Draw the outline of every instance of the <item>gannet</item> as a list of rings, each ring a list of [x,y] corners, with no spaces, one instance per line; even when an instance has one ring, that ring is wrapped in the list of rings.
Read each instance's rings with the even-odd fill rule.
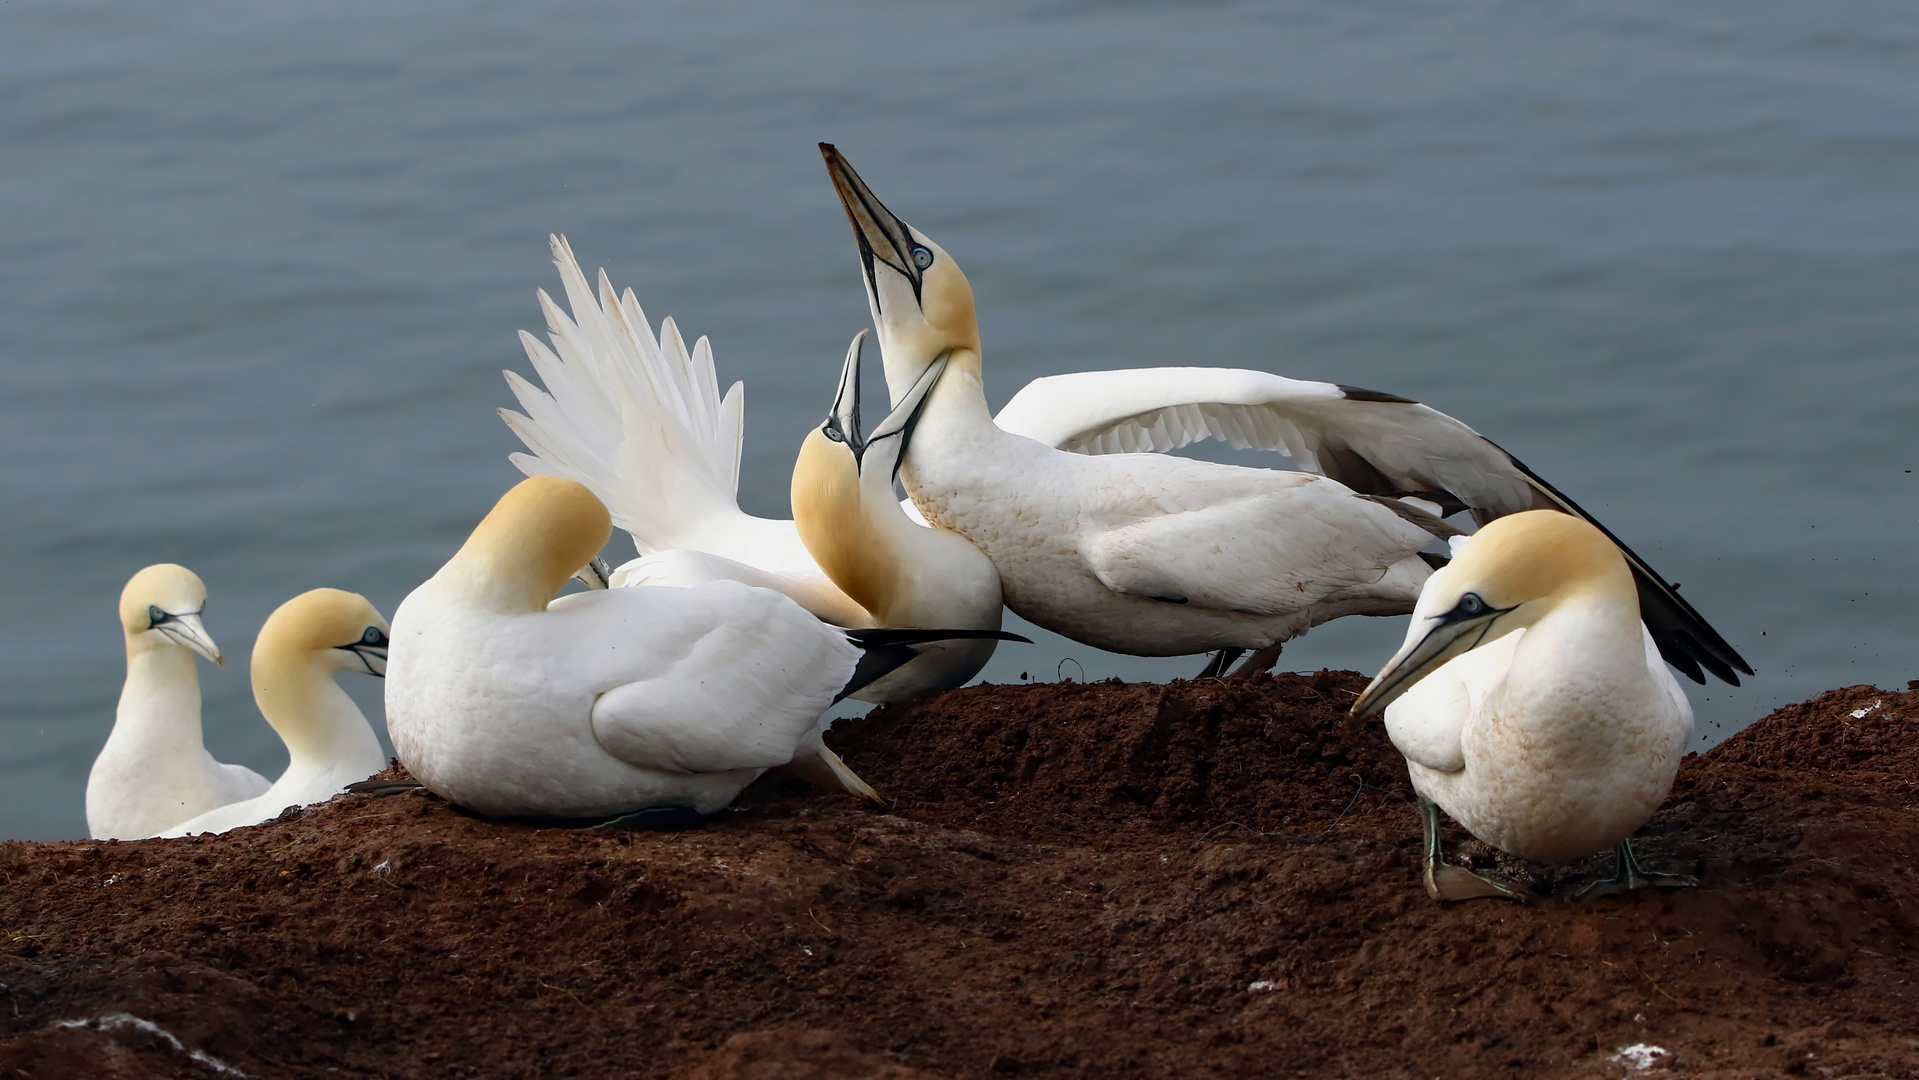
[[[1370,498],[1322,475],[1238,467],[1152,454],[1088,456],[1065,452],[996,427],[985,403],[980,346],[970,287],[955,261],[936,244],[887,211],[832,146],[821,147],[853,228],[890,389],[899,399],[942,358],[946,363],[924,404],[901,470],[906,489],[927,520],[973,541],[998,569],[1007,605],[1032,622],[1099,648],[1139,655],[1177,655],[1224,648],[1264,648],[1342,614],[1401,614],[1410,610],[1430,569],[1418,553],[1436,537],[1456,532],[1430,513],[1395,500]]]
[[[818,718],[837,698],[912,658],[911,644],[947,637],[1012,637],[989,630],[846,630],[829,626],[779,592],[722,580],[686,588],[626,587],[550,599],[573,570],[604,545],[613,528],[607,508],[583,484],[535,475],[505,494],[451,560],[403,601],[394,620],[394,646],[386,690],[387,720],[395,748],[413,776],[449,800],[490,815],[568,818],[637,815],[641,823],[680,822],[720,810],[767,767],[810,764],[851,792],[878,797],[821,743]]]
[[[260,794],[270,786],[268,780],[244,766],[219,763],[204,748],[201,723],[201,698],[194,653],[223,666],[223,657],[202,623],[207,591],[198,575],[176,564],[159,564],[142,569],[129,580],[120,597],[119,610],[127,653],[127,675],[109,738],[92,766],[85,797],[90,836],[96,839],[134,839],[148,837],[210,809]]]
[[[901,475],[924,516],[975,541],[999,567],[1009,607],[1051,629],[1117,651],[1163,656],[1200,640],[1267,640],[1260,666],[1269,666],[1279,641],[1342,613],[1400,613],[1410,608],[1422,570],[1410,561],[1387,562],[1394,548],[1328,554],[1278,534],[1265,543],[1293,596],[1261,598],[1231,581],[1236,558],[1205,543],[1247,544],[1274,516],[1342,514],[1318,519],[1340,537],[1367,513],[1308,484],[1284,501],[1223,490],[1224,505],[1195,494],[1195,485],[1236,486],[1230,472],[1180,474],[1175,502],[1118,510],[1104,501],[1113,495],[1154,501],[1138,482],[1166,471],[1145,465],[1139,453],[1167,451],[1207,437],[1280,451],[1337,483],[1338,492],[1364,495],[1430,529],[1423,512],[1444,516],[1469,508],[1478,522],[1540,506],[1591,517],[1498,446],[1447,415],[1402,397],[1335,384],[1304,382],[1244,369],[1164,368],[1080,373],[1034,380],[992,420],[999,430],[1033,442],[996,437],[986,421],[971,286],[943,249],[885,208],[836,149],[820,145],[853,228],[895,401],[940,354],[954,357],[925,420],[929,429]],[[1699,682],[1701,665],[1730,683],[1751,667],[1655,572],[1621,544],[1637,578],[1649,625],[1668,661]],[[992,496],[1062,481],[1082,490],[1003,503]],[[1103,467],[1076,468],[1032,446],[1117,458]],[[1172,615],[1135,601],[1129,611],[1106,593],[1183,602],[1190,610]],[[1240,616],[1236,625],[1199,631],[1207,604]],[[1369,597],[1354,593],[1352,582],[1374,574]],[[1208,673],[1247,646],[1227,644]],[[1267,483],[1285,487],[1301,474],[1277,472]],[[1036,500],[1052,502],[1035,528]]]
[[[1694,729],[1691,707],[1642,622],[1634,580],[1627,561],[1604,533],[1583,520],[1555,511],[1527,511],[1493,521],[1477,532],[1450,564],[1430,577],[1403,644],[1351,708],[1358,717],[1384,711],[1388,735],[1404,756],[1419,800],[1425,835],[1424,885],[1437,900],[1516,895],[1506,886],[1443,861],[1436,810],[1443,809],[1482,841],[1522,858],[1545,862],[1570,860],[1614,847],[1616,875],[1588,886],[1585,896],[1647,885],[1690,885],[1692,879],[1644,871],[1634,859],[1629,838],[1665,800]]]
[[[282,604],[263,625],[252,652],[251,674],[254,697],[259,710],[287,746],[290,764],[274,784],[257,796],[212,809],[161,833],[164,837],[216,833],[271,820],[289,807],[325,802],[351,784],[384,769],[387,759],[367,719],[333,678],[342,671],[383,676],[387,663],[388,623],[363,596],[325,587],[304,593]]]
[[[552,350],[525,333],[523,343],[547,391],[508,371],[506,379],[526,413],[501,409],[502,417],[533,453],[511,455],[523,473],[571,478],[593,490],[643,554],[611,571],[612,586],[689,586],[722,579],[781,591],[824,620],[843,627],[938,627],[997,630],[1002,615],[997,576],[986,557],[957,535],[929,528],[904,509],[891,487],[912,409],[905,405],[874,434],[870,455],[857,428],[859,336],[847,352],[833,414],[805,440],[791,483],[797,521],[756,518],[739,510],[736,497],[743,387],[736,382],[722,398],[706,337],[689,352],[671,318],[662,321],[657,341],[630,289],[619,299],[602,270],[597,301],[564,238],[553,237],[553,252],[573,313],[570,319],[543,291],[539,295],[552,332]],[[852,695],[876,704],[966,683],[984,666],[997,644],[991,639],[927,643],[917,660]]]
[[[884,627],[956,627],[994,631],[1000,628],[1003,606],[997,570],[979,549],[956,533],[915,523],[902,511],[894,489],[897,470],[926,397],[944,366],[936,362],[869,436],[862,436],[859,413],[862,330],[849,344],[830,415],[804,441],[792,475],[791,498],[799,534],[825,574],[871,615],[872,625]],[[963,685],[984,668],[997,642],[990,640],[940,641],[922,646],[920,658],[866,688],[858,696],[870,701],[887,701]]]

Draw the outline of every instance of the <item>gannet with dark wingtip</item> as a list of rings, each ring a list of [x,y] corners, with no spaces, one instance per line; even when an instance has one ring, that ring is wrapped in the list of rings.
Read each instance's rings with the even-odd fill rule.
[[[491,815],[582,818],[677,810],[705,816],[719,810],[766,768],[795,765],[833,779],[847,790],[877,798],[821,741],[818,718],[834,701],[912,658],[911,645],[945,637],[1008,636],[968,630],[845,630],[827,625],[781,593],[722,580],[686,588],[624,587],[551,599],[570,574],[603,546],[613,528],[606,507],[584,485],[560,478],[536,475],[507,492],[446,566],[408,596],[396,614],[386,698],[389,732],[407,769],[430,789],[451,801]]]
[[[997,568],[1008,607],[1037,624],[1100,648],[1140,655],[1176,655],[1231,647],[1264,648],[1347,614],[1396,614],[1410,610],[1430,569],[1418,554],[1434,537],[1457,532],[1429,513],[1400,502],[1363,497],[1339,482],[1313,474],[1244,468],[1153,454],[1083,455],[1064,452],[996,427],[983,395],[981,351],[970,286],[954,261],[937,245],[886,210],[835,149],[821,146],[851,222],[890,389],[900,399],[936,362],[946,362],[921,412],[900,476],[926,520],[961,534],[981,549]]]
[[[548,392],[509,372],[508,381],[527,413],[500,413],[533,453],[511,456],[527,475],[556,475],[577,480],[600,497],[643,554],[611,572],[613,586],[689,586],[724,579],[783,592],[824,620],[845,627],[999,628],[1002,608],[996,572],[982,554],[959,536],[914,521],[892,490],[914,407],[904,401],[868,440],[858,430],[858,341],[848,348],[833,412],[805,441],[791,483],[797,522],[757,518],[739,511],[736,498],[743,386],[737,383],[722,398],[706,338],[689,352],[670,317],[656,340],[631,290],[617,298],[603,271],[596,300],[564,239],[553,238],[553,251],[573,313],[570,318],[542,292],[553,348],[523,333],[522,340]],[[852,695],[876,703],[965,684],[990,660],[996,641],[936,641],[920,647],[920,658]]]
[[[344,671],[381,676],[386,669],[389,624],[363,596],[326,587],[301,594],[281,605],[265,622],[255,643],[250,666],[254,698],[262,715],[281,738],[289,753],[289,766],[269,788],[256,796],[212,809],[163,832],[164,837],[216,833],[272,820],[287,808],[325,802],[349,785],[384,769],[387,759],[369,722],[333,678]]]
[[[1496,445],[1449,416],[1405,398],[1336,384],[1305,382],[1245,369],[1159,368],[1078,373],[1030,382],[993,420],[1002,431],[1079,455],[1125,455],[1172,450],[1207,437],[1274,450],[1429,527],[1425,513],[1443,516],[1468,508],[1479,523],[1526,509],[1551,508],[1591,520],[1578,506]],[[885,208],[834,147],[821,146],[859,245],[867,290],[886,359],[888,384],[896,401],[933,357],[949,350],[971,373],[949,374],[945,382],[978,382],[979,351],[970,287],[944,250]],[[926,445],[906,466],[907,487],[928,517],[975,539],[998,564],[1010,607],[1032,619],[1025,606],[1061,609],[1060,583],[1076,578],[1063,545],[1045,560],[1004,535],[992,546],[971,530],[992,530],[993,511],[981,512],[979,484],[968,484],[954,454]],[[1621,544],[1636,577],[1649,627],[1667,660],[1697,681],[1703,667],[1732,684],[1751,667],[1654,571]],[[1197,520],[1185,503],[1153,523],[1107,533],[1095,544],[1083,524],[1072,532],[1087,570],[1115,592],[1134,594],[1170,587],[1172,600],[1194,600],[1178,589],[1193,558],[1153,560],[1143,552],[1144,531],[1171,541]],[[983,394],[941,387],[939,438],[968,445],[967,462],[977,451],[1026,459],[1015,471],[1036,468],[1043,456],[989,436],[980,420]],[[1413,595],[1378,581],[1371,601],[1345,607],[1316,600],[1304,621],[1272,639],[1257,666],[1269,666],[1283,637],[1349,611],[1409,606]],[[1341,563],[1296,550],[1285,560],[1310,578],[1321,565],[1328,585],[1343,586]],[[1164,642],[1148,649],[1053,626],[1064,634],[1121,651],[1163,654]],[[1246,646],[1227,645],[1207,670],[1214,673]],[[924,490],[936,456],[951,461],[932,485],[941,491]],[[1420,575],[1417,566],[1392,564],[1399,585]],[[1111,616],[1070,615],[1089,627]],[[1210,506],[1205,529],[1214,530],[1221,516]],[[1290,585],[1310,594],[1306,579]],[[1055,462],[1043,471],[1069,472]],[[1012,559],[1035,564],[1014,569]]]
[[[201,698],[194,654],[223,665],[222,655],[202,623],[207,591],[196,574],[176,564],[157,564],[135,573],[122,591],[119,607],[127,654],[127,674],[110,736],[92,767],[85,796],[89,831],[94,839],[132,839],[149,837],[212,808],[256,796],[271,783],[248,767],[218,762],[204,748],[201,723]]]
[[[1642,621],[1633,573],[1615,544],[1593,525],[1561,512],[1530,511],[1494,520],[1474,535],[1449,565],[1433,574],[1414,612],[1405,642],[1351,708],[1358,716],[1384,711],[1388,735],[1403,754],[1420,801],[1425,835],[1425,885],[1438,900],[1515,895],[1505,886],[1446,863],[1441,855],[1436,804],[1487,844],[1532,861],[1565,861],[1614,847],[1617,874],[1587,888],[1586,895],[1651,884],[1692,885],[1691,879],[1642,871],[1628,839],[1663,803],[1693,732],[1693,712]]]

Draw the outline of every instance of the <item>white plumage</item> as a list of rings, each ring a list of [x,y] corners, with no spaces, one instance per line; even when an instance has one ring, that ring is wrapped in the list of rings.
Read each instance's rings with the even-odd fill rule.
[[[176,564],[157,564],[136,573],[123,590],[120,605],[128,668],[112,731],[90,770],[85,803],[90,835],[97,839],[134,839],[148,837],[213,808],[258,795],[271,783],[248,767],[218,762],[204,747],[201,723],[201,697],[194,654],[221,663],[221,654],[201,622],[207,591],[198,576]]]

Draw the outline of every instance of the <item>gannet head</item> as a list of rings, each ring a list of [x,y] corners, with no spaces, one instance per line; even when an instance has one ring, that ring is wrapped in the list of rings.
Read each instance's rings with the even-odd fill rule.
[[[1457,558],[1429,578],[1417,603],[1404,644],[1354,703],[1351,713],[1362,716],[1376,714],[1425,676],[1456,656],[1534,622],[1557,605],[1578,597],[1624,607],[1636,623],[1640,613],[1631,572],[1619,549],[1596,527],[1577,517],[1555,511],[1534,510],[1499,518],[1483,527],[1460,550]]]
[[[258,688],[266,665],[296,657],[330,674],[337,671],[353,671],[383,677],[386,666],[390,628],[385,618],[362,595],[325,587],[300,594],[277,608],[264,624],[254,646],[251,672]]]
[[[612,534],[611,519],[603,503],[584,485],[557,476],[535,476],[523,481],[503,495],[440,575],[459,576],[472,599],[514,612],[543,611],[565,582],[593,562]]]
[[[836,148],[823,142],[820,148],[851,225],[859,249],[875,329],[885,358],[888,382],[896,401],[933,359],[954,352],[956,362],[978,365],[980,346],[972,289],[960,267],[940,246],[886,209]]]
[[[849,344],[834,401],[825,420],[804,441],[792,476],[791,499],[797,529],[810,554],[839,589],[878,618],[897,597],[905,557],[897,542],[899,530],[922,528],[904,517],[894,494],[893,483],[910,436],[928,395],[949,361],[944,354],[926,366],[900,403],[868,437],[862,434],[859,415],[861,352],[866,333],[863,329]]]
[[[145,568],[134,575],[123,589],[119,605],[120,616],[130,653],[168,645],[181,645],[222,666],[222,654],[203,626],[202,615],[207,597],[205,586],[196,573],[176,564],[157,564]]]

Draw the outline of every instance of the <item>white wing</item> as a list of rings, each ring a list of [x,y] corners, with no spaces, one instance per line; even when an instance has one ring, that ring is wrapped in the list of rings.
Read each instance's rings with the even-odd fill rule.
[[[597,739],[609,753],[632,764],[691,773],[772,767],[789,763],[853,672],[861,652],[847,638],[778,593],[726,581],[689,588],[628,588],[581,594],[557,609],[586,631],[579,647],[605,650],[598,659],[612,677],[592,708],[591,721]]]
[[[1452,511],[1460,504],[1495,516],[1556,504],[1541,501],[1522,465],[1463,423],[1426,406],[1400,398],[1336,384],[1295,380],[1255,370],[1193,367],[1082,372],[1033,380],[995,418],[1000,428],[1075,453],[1164,452],[1207,439],[1218,439],[1240,449],[1257,448],[1286,454],[1301,470],[1329,476],[1362,493],[1381,495],[1420,492],[1448,493]]]
[[[510,455],[524,473],[562,476],[585,484],[606,504],[616,524],[630,533],[642,554],[681,547],[706,550],[768,570],[816,569],[790,521],[771,521],[744,514],[737,506],[738,475],[743,439],[743,385],[736,382],[722,398],[708,340],[702,337],[689,352],[672,318],[663,319],[657,340],[631,289],[619,297],[602,271],[596,298],[564,238],[554,237],[551,245],[572,314],[570,318],[543,290],[538,294],[550,331],[551,348],[523,331],[520,337],[545,391],[510,370],[505,376],[525,413],[502,409],[501,416],[532,453]]]
[[[1036,379],[1021,390],[995,418],[1000,428],[1075,453],[1165,452],[1205,439],[1219,439],[1241,449],[1259,448],[1289,455],[1301,470],[1326,475],[1361,493],[1381,496],[1420,494],[1439,504],[1447,515],[1468,508],[1479,523],[1528,509],[1557,509],[1586,519],[1612,538],[1633,567],[1644,620],[1664,659],[1696,681],[1704,681],[1700,666],[1736,686],[1736,671],[1752,674],[1749,664],[1651,567],[1584,510],[1498,446],[1452,417],[1409,399],[1337,384],[1301,381],[1249,369],[1182,367],[1084,372]]]

